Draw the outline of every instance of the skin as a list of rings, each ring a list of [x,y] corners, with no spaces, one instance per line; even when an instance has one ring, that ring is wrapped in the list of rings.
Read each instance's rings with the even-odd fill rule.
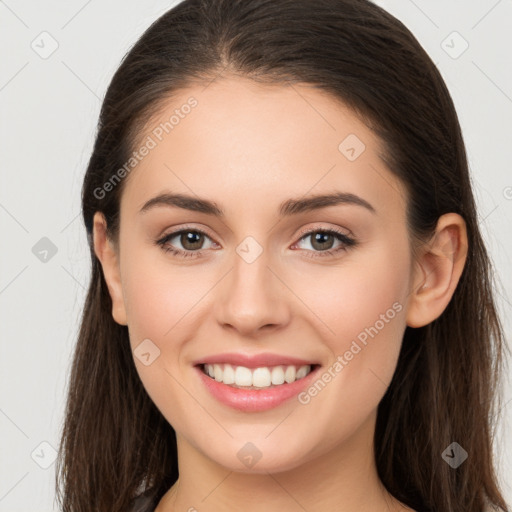
[[[394,373],[405,328],[427,325],[441,314],[452,297],[466,259],[467,236],[463,219],[452,212],[441,217],[434,237],[413,255],[405,218],[406,194],[403,186],[381,160],[382,142],[343,103],[308,85],[270,86],[229,75],[205,87],[194,85],[169,99],[141,134],[141,141],[193,95],[199,103],[130,173],[122,196],[119,246],[106,238],[103,214],[97,212],[94,221],[94,244],[111,294],[115,321],[128,327],[132,351],[148,337],[161,353],[148,367],[134,356],[135,366],[149,395],[177,433],[180,478],[160,502],[156,512],[185,511],[262,511],[261,496],[268,511],[382,511],[409,510],[386,491],[378,477],[372,450],[377,408]],[[396,303],[402,307],[323,389],[305,405],[294,399],[266,412],[239,412],[218,402],[207,392],[191,363],[204,356],[231,351],[250,353],[271,352],[318,361],[327,370],[367,326],[372,326]],[[338,204],[280,219],[278,209],[283,200],[336,191],[353,193],[372,205],[375,212],[354,204]],[[139,214],[145,202],[163,192],[184,193],[213,201],[226,212],[223,218],[170,206],[158,206]],[[196,244],[204,255],[187,259],[164,251],[155,241],[172,232],[187,228],[205,230],[208,236]],[[314,235],[301,235],[301,231],[337,228],[355,238],[358,244],[322,258],[322,251],[343,246],[335,237],[326,238],[323,248],[314,242]],[[365,143],[365,150],[352,162],[337,147],[351,133]],[[248,235],[255,239],[263,251],[259,257],[249,264],[235,250]],[[263,456],[252,468],[245,467],[236,454],[248,441],[254,444]],[[180,235],[167,244],[193,252]]]

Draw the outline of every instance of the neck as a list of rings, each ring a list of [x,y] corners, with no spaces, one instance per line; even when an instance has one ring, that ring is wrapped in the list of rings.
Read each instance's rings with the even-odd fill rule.
[[[255,473],[239,473],[220,466],[200,453],[181,436],[177,435],[180,478],[162,499],[155,512],[199,511],[205,509],[214,512],[225,512],[236,510],[247,512],[261,512],[263,506],[267,512],[281,511],[316,512],[331,510],[339,512],[390,512],[411,510],[400,503],[387,492],[377,474],[373,449],[373,436],[376,417],[374,413],[353,437],[342,444],[287,471]]]

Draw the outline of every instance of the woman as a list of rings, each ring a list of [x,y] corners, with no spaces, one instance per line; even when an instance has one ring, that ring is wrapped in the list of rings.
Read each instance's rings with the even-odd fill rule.
[[[98,133],[83,185],[83,214],[91,250],[92,274],[72,371],[66,415],[58,462],[58,495],[64,511],[299,510],[477,512],[507,508],[497,484],[492,458],[493,411],[497,403],[503,336],[494,302],[488,257],[480,235],[462,136],[453,103],[438,70],[410,32],[394,17],[366,0],[184,0],[153,23],[126,56],[109,86],[101,111]]]

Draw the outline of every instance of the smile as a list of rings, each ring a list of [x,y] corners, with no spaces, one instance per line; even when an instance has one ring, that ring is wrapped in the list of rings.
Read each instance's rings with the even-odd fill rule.
[[[312,370],[312,365],[280,365],[269,367],[260,367],[251,369],[243,366],[236,366],[224,363],[225,364],[205,364],[201,365],[203,372],[210,377],[218,382],[237,388],[246,389],[259,389],[270,388],[282,385],[286,383],[290,384],[307,376]]]
[[[203,364],[196,364],[194,368],[202,384],[210,395],[219,402],[231,408],[248,413],[263,412],[277,407],[291,400],[311,384],[320,372],[321,366],[317,364],[294,366],[296,365],[284,365],[250,368],[223,363]],[[227,385],[224,380],[231,383]]]

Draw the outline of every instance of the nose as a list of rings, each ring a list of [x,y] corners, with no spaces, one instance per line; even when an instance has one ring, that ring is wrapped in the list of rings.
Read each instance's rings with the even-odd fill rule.
[[[264,250],[257,259],[251,262],[235,253],[233,260],[233,267],[229,273],[222,281],[215,302],[214,308],[217,321],[223,328],[237,331],[241,336],[257,336],[260,331],[275,330],[282,328],[290,321],[290,310],[287,303],[287,288],[278,277],[278,271],[270,268],[267,254]]]

